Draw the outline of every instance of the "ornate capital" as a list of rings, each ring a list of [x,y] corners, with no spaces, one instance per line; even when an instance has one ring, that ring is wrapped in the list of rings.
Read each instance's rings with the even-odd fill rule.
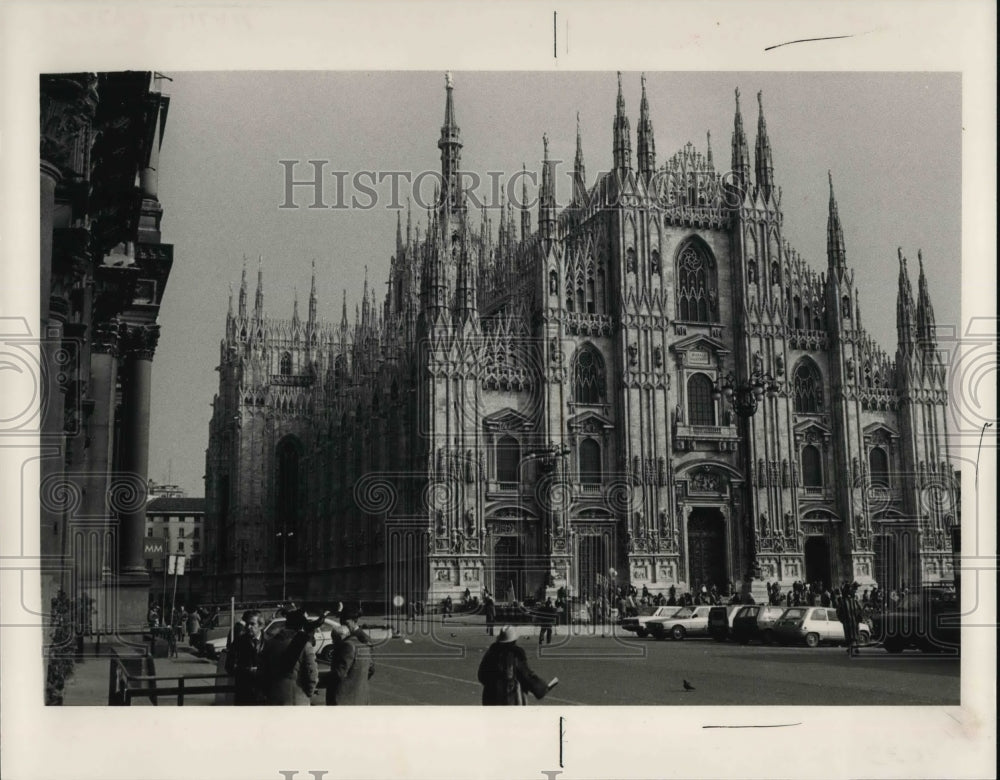
[[[142,360],[152,360],[159,340],[160,327],[157,323],[148,325],[128,326],[127,345],[126,350],[136,358]]]
[[[93,331],[91,349],[96,353],[118,355],[122,336],[122,323],[116,318],[109,320],[102,321],[95,324]]]

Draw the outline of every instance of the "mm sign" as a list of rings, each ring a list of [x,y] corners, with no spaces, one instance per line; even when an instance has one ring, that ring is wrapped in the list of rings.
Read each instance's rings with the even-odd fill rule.
[[[167,548],[166,538],[157,537],[146,537],[144,540],[143,553],[144,557],[156,560],[163,560],[166,554]]]

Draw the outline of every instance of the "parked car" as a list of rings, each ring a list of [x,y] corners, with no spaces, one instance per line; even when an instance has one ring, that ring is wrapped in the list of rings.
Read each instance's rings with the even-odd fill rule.
[[[926,653],[940,653],[959,654],[961,641],[961,610],[957,594],[953,589],[933,588],[928,587],[910,595],[902,605],[890,607],[872,616],[872,636],[890,653],[898,653],[910,647],[916,648]]]
[[[717,641],[724,641],[730,637],[730,630],[731,622],[734,617],[741,609],[743,605],[717,605],[710,608],[708,620],[708,633]]]
[[[785,607],[765,605],[743,605],[732,619],[731,634],[733,639],[742,644],[746,644],[753,640],[758,640],[766,644],[773,644],[776,640],[774,632],[774,624],[782,615],[785,611]]]
[[[635,633],[640,637],[648,637],[649,631],[646,625],[648,621],[658,618],[670,618],[683,608],[674,604],[673,606],[661,606],[656,608],[651,614],[635,616],[623,618],[620,625],[623,630]]]
[[[340,623],[335,617],[329,616],[324,619],[323,625],[316,629],[316,650],[317,658],[321,660],[329,660],[334,645],[332,633],[340,628]],[[227,634],[205,642],[205,654],[210,658],[218,658],[226,649],[229,638]],[[285,627],[285,617],[274,619],[264,628],[263,633],[265,640],[279,633]]]
[[[652,636],[659,640],[664,639],[668,636],[678,641],[688,636],[706,636],[708,632],[708,617],[712,606],[686,606],[672,616],[664,618],[657,618],[647,621],[646,626]]]
[[[788,607],[774,625],[775,635],[782,644],[804,643],[809,647],[815,647],[822,643],[845,644],[846,640],[843,626],[838,617],[835,609],[822,607]],[[871,627],[862,621],[859,625],[859,644],[867,644],[871,638]]]

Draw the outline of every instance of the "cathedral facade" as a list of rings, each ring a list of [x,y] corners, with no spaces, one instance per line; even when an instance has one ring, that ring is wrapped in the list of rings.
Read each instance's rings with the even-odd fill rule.
[[[813,268],[787,243],[762,101],[752,154],[737,92],[730,165],[716,166],[710,143],[703,154],[689,144],[659,165],[644,82],[634,149],[620,81],[613,126],[613,169],[589,183],[578,130],[571,202],[560,210],[546,143],[540,186],[530,211],[525,177],[518,205],[506,200],[495,219],[477,213],[461,183],[461,140],[450,77],[440,138],[442,190],[423,227],[400,217],[383,301],[368,288],[350,320],[345,299],[339,324],[319,321],[314,278],[306,316],[282,320],[266,316],[261,268],[251,306],[245,270],[237,301],[230,300],[206,460],[206,579],[214,596],[381,599],[395,595],[431,601],[489,588],[501,601],[551,594],[563,586],[577,596],[595,595],[608,584],[647,586],[651,593],[741,582],[759,594],[764,581],[856,582],[890,587],[951,580],[957,484],[946,450],[946,376],[936,350],[933,311],[920,257],[915,294],[903,252],[898,256],[897,349],[891,356],[866,333],[830,178],[826,269]]]

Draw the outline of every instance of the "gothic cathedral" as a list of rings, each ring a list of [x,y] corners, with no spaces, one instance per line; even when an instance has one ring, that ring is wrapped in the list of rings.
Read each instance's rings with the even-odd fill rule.
[[[906,258],[899,256],[896,355],[891,357],[865,332],[830,178],[826,270],[812,269],[782,237],[783,214],[761,102],[752,158],[737,93],[730,166],[717,167],[709,143],[703,155],[689,144],[658,167],[644,79],[635,151],[619,77],[611,171],[588,183],[578,129],[571,202],[559,210],[546,141],[534,228],[522,176],[520,204],[508,195],[496,219],[478,215],[461,183],[461,137],[450,76],[440,140],[441,192],[423,227],[400,219],[382,305],[368,285],[351,321],[345,300],[339,325],[318,321],[314,274],[306,319],[266,317],[261,270],[250,309],[245,270],[235,311],[230,299],[207,455],[207,574],[215,596],[376,599],[397,595],[430,601],[489,588],[500,601],[552,595],[560,586],[585,597],[612,581],[658,592],[715,584],[807,581],[896,587],[951,579],[957,483],[946,452],[946,376],[936,350],[934,317],[921,260],[915,297]]]

